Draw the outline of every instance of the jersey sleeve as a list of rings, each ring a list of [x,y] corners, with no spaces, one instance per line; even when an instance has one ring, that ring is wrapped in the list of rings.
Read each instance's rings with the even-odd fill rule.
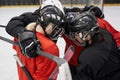
[[[25,28],[26,26],[27,25],[32,22],[34,21],[31,19],[35,19],[32,17],[34,17],[33,13],[29,12],[28,13],[20,14],[22,15],[18,16],[11,18],[11,19],[8,23],[6,27],[6,32],[12,36],[15,37],[17,37],[18,33],[19,33],[26,30]]]

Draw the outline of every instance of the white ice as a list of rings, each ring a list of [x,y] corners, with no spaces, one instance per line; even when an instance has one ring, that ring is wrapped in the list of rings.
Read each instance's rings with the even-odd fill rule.
[[[14,53],[15,54],[17,53],[12,49],[12,45],[3,41],[0,40],[0,80],[18,80],[17,73],[16,63],[14,58],[13,57]],[[17,8],[19,7],[14,8],[16,7],[8,8],[0,7],[0,25],[7,25],[8,22],[12,17],[20,15],[21,13],[28,12],[32,12],[38,8],[39,7],[23,7],[19,8],[21,7]],[[105,6],[104,9],[105,19],[111,23],[114,27],[116,29],[119,31],[120,31],[120,6]],[[64,52],[64,47],[65,43],[61,37],[59,41],[58,40],[58,44],[60,51],[60,53],[63,54]],[[13,39],[13,37],[12,37],[6,33],[4,28],[0,28],[0,36],[7,37],[5,38]]]

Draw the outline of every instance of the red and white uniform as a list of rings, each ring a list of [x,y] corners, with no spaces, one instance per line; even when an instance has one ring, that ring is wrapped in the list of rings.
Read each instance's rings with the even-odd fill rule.
[[[61,36],[64,38],[64,39],[66,43],[66,49],[65,49],[66,51],[68,47],[72,44],[73,45],[75,50],[73,55],[69,62],[68,63],[74,66],[77,66],[78,55],[79,57],[80,53],[84,48],[83,46],[79,46],[74,43],[73,41],[68,38],[68,36],[64,35]]]
[[[112,25],[105,20],[100,18],[98,18],[98,23],[101,28],[105,28],[107,30],[112,34],[115,40],[118,47],[120,47],[120,32],[114,29]],[[66,42],[66,50],[71,44],[74,45],[75,49],[74,55],[73,56],[69,62],[69,64],[74,65],[72,66],[77,66],[77,61],[79,56],[81,52],[84,48],[84,47],[76,45],[75,44],[72,40],[70,40],[67,36],[63,35],[63,37]]]
[[[17,52],[19,57],[22,61],[25,66],[32,76],[33,78],[33,80],[48,80],[48,79],[50,75],[57,66],[57,64],[53,61],[47,58],[42,56],[38,56],[35,58],[29,58],[25,56],[23,56],[18,46],[13,46],[13,47],[16,51]],[[43,51],[47,52],[53,54],[51,55],[59,56],[59,52],[58,48],[55,43],[48,38],[44,35],[40,33],[36,32],[36,35],[38,39],[39,40]],[[28,80],[28,79],[25,74],[22,70],[18,64],[18,72],[19,80]],[[15,40],[16,42],[16,39]]]

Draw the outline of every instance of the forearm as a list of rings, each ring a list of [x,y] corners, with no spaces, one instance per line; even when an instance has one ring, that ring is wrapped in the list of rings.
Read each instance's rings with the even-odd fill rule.
[[[24,22],[20,21],[21,20],[17,17],[13,17],[15,18],[12,18],[9,22],[6,27],[6,32],[12,36],[15,37],[16,37],[19,35],[17,34],[23,31],[26,30],[25,27],[26,25],[22,23]]]
[[[29,13],[25,13],[19,16],[15,17],[12,18],[8,23],[6,27],[6,32],[11,35],[11,36],[16,37],[19,35],[17,34],[26,30],[25,28],[29,23],[34,22],[38,19],[37,18],[34,14],[33,16],[33,13],[27,12]]]

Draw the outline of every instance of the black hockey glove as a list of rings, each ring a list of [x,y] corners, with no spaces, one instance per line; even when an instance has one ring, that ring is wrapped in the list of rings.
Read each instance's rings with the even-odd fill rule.
[[[81,12],[81,9],[79,7],[67,8],[64,7],[64,11],[65,13],[74,12]]]
[[[37,40],[35,33],[30,31],[26,31],[18,34],[18,39],[19,45],[23,55],[27,56],[28,57],[33,58],[37,56],[36,50],[38,45],[39,46],[40,45],[38,41]]]
[[[81,12],[81,9],[78,7],[73,7],[72,10],[72,12]]]
[[[91,6],[93,5],[89,6],[85,6],[82,11],[84,12],[85,11],[89,11],[93,13],[96,17],[100,18],[104,18],[104,15],[102,11],[99,7],[95,6]]]

